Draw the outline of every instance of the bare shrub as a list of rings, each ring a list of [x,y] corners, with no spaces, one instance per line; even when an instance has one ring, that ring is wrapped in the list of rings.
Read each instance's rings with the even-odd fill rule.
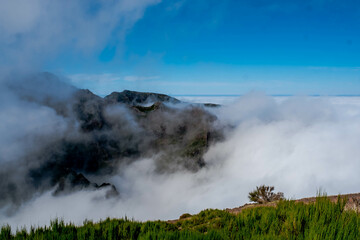
[[[260,185],[262,186],[257,186],[255,190],[249,193],[248,198],[251,200],[249,201],[260,203],[266,203],[275,201],[279,200],[284,199],[284,195],[282,192],[274,193],[274,186],[270,186]]]

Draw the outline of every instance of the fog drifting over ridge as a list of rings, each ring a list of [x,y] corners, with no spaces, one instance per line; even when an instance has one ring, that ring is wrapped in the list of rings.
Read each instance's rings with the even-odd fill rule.
[[[59,184],[48,179],[47,172],[54,164],[40,168],[50,155],[47,149],[54,147],[60,154],[64,154],[62,141],[85,145],[84,155],[94,148],[89,145],[102,137],[101,118],[83,127],[84,119],[77,119],[65,101],[70,98],[76,89],[61,82],[47,84],[43,81],[17,80],[27,75],[27,71],[38,72],[44,64],[67,51],[87,57],[94,54],[97,58],[105,48],[118,46],[118,42],[123,42],[127,33],[143,16],[147,8],[162,2],[158,0],[82,1],[10,0],[3,2],[0,8],[0,51],[3,55],[0,62],[0,225],[9,223],[14,229],[24,226],[49,224],[50,220],[57,217],[80,225],[85,219],[99,220],[109,217],[121,218],[126,216],[137,220],[174,219],[186,212],[196,213],[205,208],[220,208],[235,207],[248,202],[247,195],[257,184],[272,184],[288,198],[312,197],[321,186],[330,194],[359,192],[358,181],[360,130],[360,98],[316,97],[296,97],[276,98],[260,93],[250,93],[232,101],[227,100],[224,106],[208,110],[218,118],[209,123],[210,127],[224,130],[224,138],[216,143],[211,144],[203,159],[205,166],[192,172],[180,167],[172,171],[159,172],[158,167],[160,155],[166,151],[165,147],[156,153],[148,152],[135,161],[125,157],[128,164],[113,166],[111,174],[85,175],[94,183],[112,183],[120,192],[120,197],[107,198],[108,188],[82,189],[53,196]],[[104,135],[114,137],[111,143],[121,143],[124,148],[132,144],[143,150],[152,139],[134,124],[129,110],[120,106],[105,108],[103,117],[116,127],[113,133],[105,128]],[[172,131],[172,124],[180,121],[201,123],[186,106],[174,107],[176,114],[165,114],[153,119],[153,123],[163,120]],[[91,114],[104,102],[84,89],[81,94],[93,104],[76,105],[88,109]],[[43,184],[29,182],[28,169],[37,169],[35,180],[44,178]],[[86,130],[96,128],[93,135],[81,131],[82,127]],[[20,75],[14,78],[14,72]],[[81,63],[74,60],[74,65]]]
[[[359,178],[357,172],[360,162],[356,156],[360,156],[359,144],[360,140],[360,97],[296,97],[276,98],[260,93],[250,93],[238,98],[235,102],[211,110],[219,118],[215,124],[223,124],[232,125],[226,131],[224,140],[211,146],[204,157],[205,167],[196,172],[182,171],[160,174],[156,172],[154,158],[145,158],[134,162],[106,180],[122,190],[121,199],[105,198],[105,190],[93,191],[80,191],[66,195],[54,197],[50,190],[35,196],[24,204],[12,215],[7,215],[2,208],[0,224],[8,223],[13,226],[48,224],[50,219],[57,217],[80,224],[86,219],[100,220],[109,217],[132,217],[137,220],[173,219],[186,212],[196,213],[205,208],[220,208],[235,207],[248,202],[247,193],[257,185],[264,184],[274,185],[277,191],[282,191],[288,199],[314,196],[319,188],[325,189],[328,194],[359,192],[358,185]],[[56,114],[49,112],[40,116],[43,121],[48,120],[58,128],[52,128],[49,134],[56,134],[51,131],[61,131],[61,120],[57,120]],[[2,148],[2,153],[12,149]]]

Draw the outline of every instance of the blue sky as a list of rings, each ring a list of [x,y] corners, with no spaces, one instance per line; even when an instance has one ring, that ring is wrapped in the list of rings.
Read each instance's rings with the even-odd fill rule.
[[[356,1],[319,0],[287,1],[269,1],[261,0],[245,1],[182,0],[156,2],[145,7],[141,15],[129,27],[114,27],[108,35],[90,51],[81,51],[68,44],[50,58],[42,66],[43,70],[53,71],[69,76],[74,84],[80,87],[87,88],[101,95],[125,89],[162,92],[173,95],[192,94],[243,94],[253,90],[262,91],[268,94],[287,94],[356,95],[360,94],[360,2]]]

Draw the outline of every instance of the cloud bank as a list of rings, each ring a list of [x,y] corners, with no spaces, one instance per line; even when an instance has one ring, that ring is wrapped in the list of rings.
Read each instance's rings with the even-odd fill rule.
[[[212,110],[218,117],[216,124],[229,126],[225,131],[225,139],[211,146],[204,157],[205,167],[196,172],[183,170],[172,172],[157,172],[156,167],[156,157],[143,158],[114,170],[116,174],[104,175],[102,180],[113,183],[121,192],[121,199],[105,198],[105,190],[95,191],[80,191],[55,197],[48,191],[33,197],[10,215],[3,209],[0,218],[0,224],[9,223],[13,226],[48,224],[50,219],[57,217],[80,224],[86,219],[100,220],[109,217],[132,217],[138,220],[163,219],[173,219],[185,212],[195,213],[205,208],[224,208],[238,206],[247,202],[247,193],[257,185],[267,184],[276,186],[276,190],[284,192],[286,197],[293,198],[313,196],[319,188],[323,188],[330,194],[358,192],[358,183],[360,179],[357,170],[360,166],[359,156],[360,128],[360,99],[345,97],[292,97],[274,98],[258,93],[251,93],[241,97],[232,103]],[[55,132],[60,130],[64,120],[59,120],[55,113],[49,113],[41,116],[52,124],[47,134],[60,135]],[[17,151],[3,148],[9,154]],[[30,134],[41,135],[38,129]],[[116,114],[119,110],[113,109],[109,114]],[[18,139],[10,133],[9,138]],[[21,149],[25,147],[27,143],[22,143]],[[2,129],[3,133],[12,132]]]

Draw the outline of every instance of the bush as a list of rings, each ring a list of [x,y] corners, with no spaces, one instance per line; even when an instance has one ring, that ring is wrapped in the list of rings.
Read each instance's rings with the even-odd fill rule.
[[[258,185],[254,191],[250,192],[248,197],[252,202],[263,203],[271,202],[279,200],[284,199],[284,195],[282,192],[274,193],[274,186],[268,186],[262,185],[259,187]]]

